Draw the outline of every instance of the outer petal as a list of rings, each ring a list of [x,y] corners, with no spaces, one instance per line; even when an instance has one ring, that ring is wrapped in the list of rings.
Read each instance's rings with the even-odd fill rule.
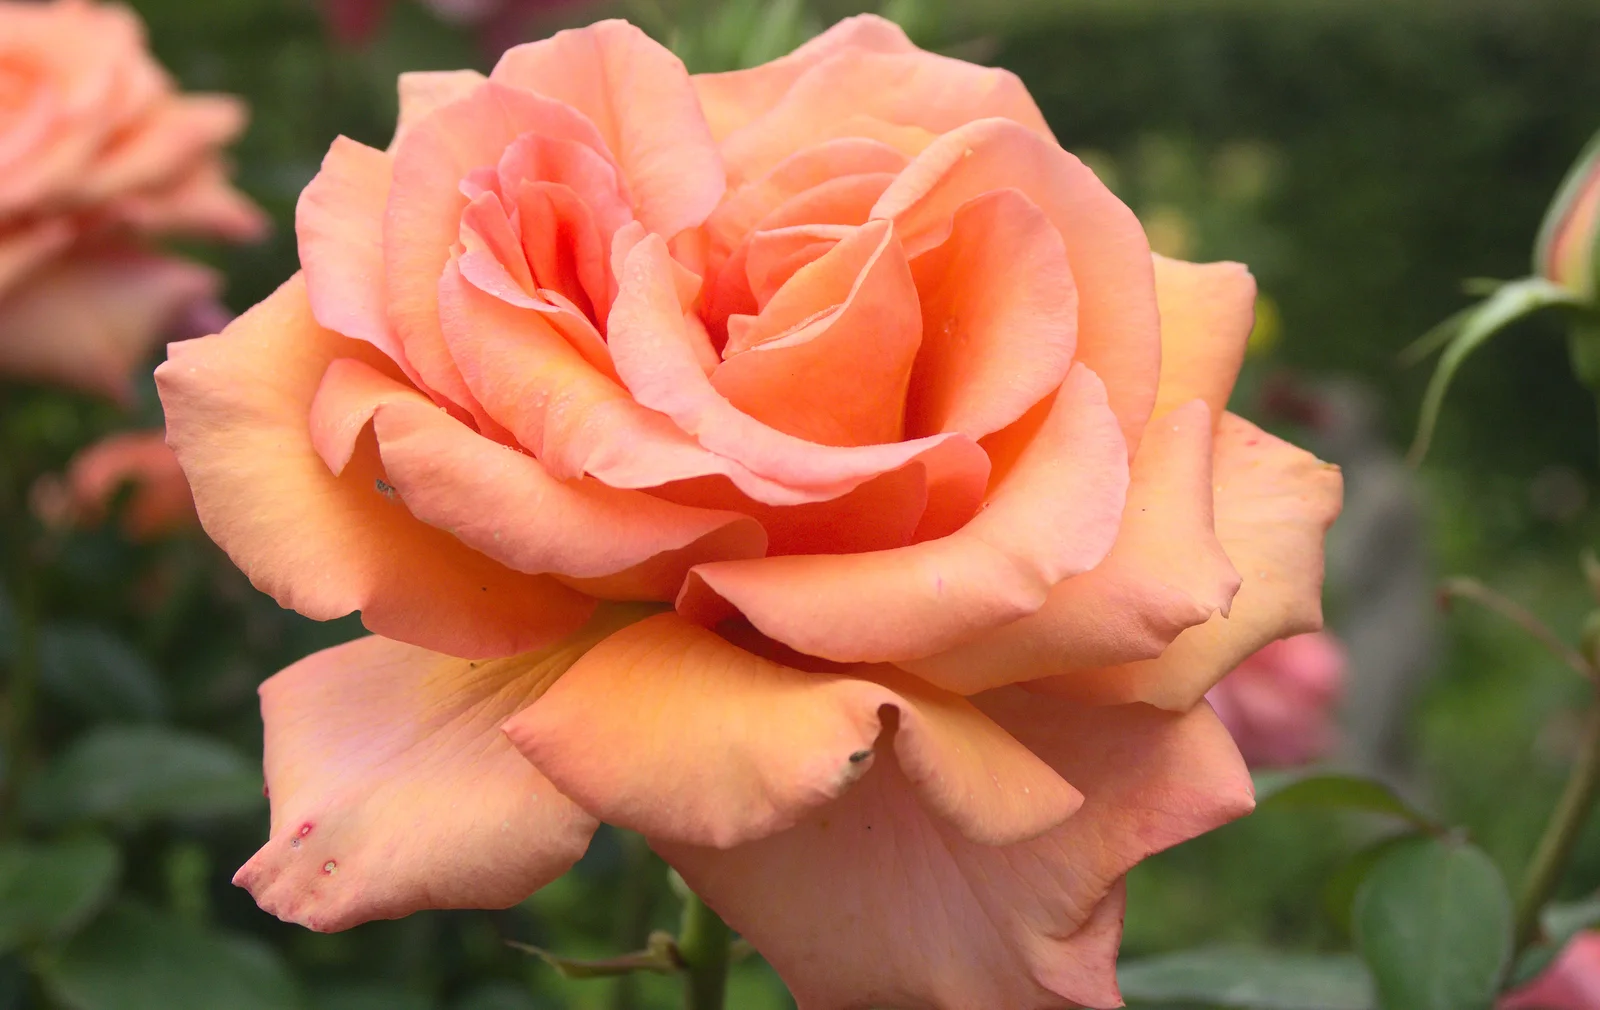
[[[508,50],[494,69],[492,79],[538,92],[577,109],[595,123],[616,159],[633,194],[637,216],[647,229],[667,237],[700,224],[716,205],[725,190],[721,162],[685,69],[678,58],[626,21],[608,20]]]
[[[1252,653],[1274,640],[1320,628],[1325,534],[1340,511],[1343,484],[1338,468],[1264,432],[1230,413],[1219,424],[1214,462],[1216,531],[1243,582],[1228,612],[1183,632],[1159,658],[1083,671],[1035,682],[1029,687],[1098,703],[1139,701],[1177,710],[1194,706],[1214,684]]]
[[[929,146],[901,175],[879,201],[873,216],[893,219],[911,257],[942,242],[950,232],[955,211],[972,198],[1002,187],[1018,189],[1044,211],[1062,235],[1079,298],[1076,358],[1103,378],[1132,455],[1155,401],[1161,356],[1160,329],[1148,243],[1137,219],[1084,165],[1048,139],[1014,122],[989,119],[954,129]]]
[[[100,152],[89,171],[76,182],[79,198],[89,203],[113,198],[122,193],[157,186],[181,176],[195,160],[213,156],[216,148],[237,136],[243,129],[249,113],[244,103],[235,97],[222,95],[182,95],[165,99],[121,139]]]
[[[679,611],[704,624],[714,623],[738,610],[766,635],[811,655],[844,662],[895,662],[940,652],[1040,609],[1056,582],[1095,567],[1112,547],[1129,483],[1125,448],[1098,378],[1081,366],[1070,372],[1044,427],[977,516],[952,535],[902,548],[857,555],[815,555],[714,563],[694,568],[678,602]]]
[[[768,958],[806,1010],[906,1006],[941,1009],[1118,1007],[1113,963],[1122,919],[1121,875],[1147,856],[1246,813],[1252,806],[1250,779],[1225,731],[1206,707],[1178,716],[1139,706],[1084,709],[1011,689],[974,699],[979,707],[1083,792],[1085,805],[1058,827],[1030,841],[996,847],[973,844],[913,803],[905,778],[894,763],[878,762],[844,798],[820,808],[790,831],[726,851],[655,841],[655,846],[709,904]]]
[[[1128,498],[1115,545],[1104,561],[1093,570],[1058,583],[1040,611],[949,651],[903,664],[939,686],[966,694],[1074,670],[1156,657],[1182,632],[1219,612],[1226,614],[1241,581],[1215,532],[1213,514],[1212,417],[1202,402],[1194,401],[1151,424],[1133,463]]]
[[[392,150],[399,142],[403,134],[437,108],[465,97],[485,81],[484,75],[474,70],[426,71],[401,73],[398,78],[398,114],[395,134],[390,146]]]
[[[637,613],[607,609],[573,638],[542,651],[482,663],[455,659],[375,636],[316,653],[265,682],[260,689],[265,730],[265,770],[272,811],[271,838],[234,877],[269,913],[320,931],[340,930],[376,918],[396,918],[424,908],[504,907],[518,902],[565,871],[584,852],[596,823],[519,755],[499,730],[501,722],[540,696],[586,648]]]
[[[71,256],[36,271],[0,303],[0,372],[25,380],[58,383],[126,401],[132,395],[131,382],[135,368],[148,359],[168,328],[190,305],[215,295],[221,281],[212,270],[183,260],[146,254],[110,252]]]
[[[363,343],[347,340],[316,326],[298,275],[219,335],[173,345],[156,377],[167,416],[168,438],[190,479],[202,524],[254,583],[281,603],[318,620],[362,610],[365,625],[378,633],[451,654],[473,657],[504,656],[544,645],[572,631],[588,617],[593,602],[547,578],[510,571],[443,532],[419,522],[383,492],[377,454],[370,446],[358,451],[339,477],[331,473],[312,447],[307,419],[317,386],[331,360],[348,356],[382,369],[387,360]]]
[[[871,767],[881,734],[919,801],[965,838],[996,845],[1036,836],[1064,821],[1082,801],[1075,791],[966,701],[889,670],[852,669],[849,676],[807,673],[764,659],[672,614],[661,614],[617,633],[584,656],[541,701],[507,723],[506,731],[518,748],[566,794],[604,821],[641,831],[655,840],[729,848],[788,828],[811,810],[841,795]]]
[[[30,273],[46,264],[59,253],[68,248],[76,236],[76,229],[69,221],[61,219],[50,219],[19,226],[7,226],[0,234],[0,299],[4,298],[8,291]]]
[[[820,62],[844,51],[899,53],[918,51],[899,26],[877,15],[863,14],[844,19],[785,56],[753,68],[723,73],[695,75],[692,80],[714,137],[719,141],[779,103],[800,76]]]
[[[724,558],[760,557],[767,539],[758,522],[741,514],[680,506],[639,492],[614,489],[592,479],[557,481],[532,457],[484,438],[441,410],[419,392],[353,359],[333,361],[322,381],[311,411],[312,441],[336,474],[344,468],[369,422],[374,429],[387,480],[413,514],[516,571],[591,578],[617,574],[667,552],[685,550],[649,595],[671,601],[691,564]]]
[[[1221,419],[1237,378],[1253,323],[1257,287],[1247,268],[1237,263],[1195,264],[1154,255],[1155,283],[1161,322],[1161,371],[1153,417],[1198,397],[1206,402],[1215,418]]]

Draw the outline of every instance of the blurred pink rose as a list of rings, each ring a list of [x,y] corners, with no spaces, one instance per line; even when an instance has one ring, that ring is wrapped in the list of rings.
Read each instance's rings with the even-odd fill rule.
[[[482,47],[492,57],[496,57],[512,44],[522,40],[522,31],[532,14],[538,11],[576,2],[576,0],[420,0],[439,18],[450,23],[473,26],[478,29]],[[321,0],[324,15],[335,37],[346,44],[359,45],[366,43],[379,31],[393,0]]]
[[[1600,932],[1588,932],[1575,937],[1552,965],[1532,982],[1510,993],[1497,1004],[1499,1010],[1600,1010]]]
[[[247,114],[238,99],[217,95],[182,95],[146,50],[141,24],[126,8],[80,0],[33,3],[0,1],[0,372],[27,379],[63,383],[121,398],[129,395],[128,371],[195,302],[214,297],[220,279],[204,267],[146,252],[140,240],[159,234],[179,233],[242,240],[259,237],[267,223],[260,210],[229,184],[219,148],[242,131]]]
[[[114,500],[125,485],[131,485],[131,492],[120,518],[124,534],[137,542],[151,539],[197,524],[195,509],[186,478],[173,452],[167,447],[163,430],[117,433],[79,452],[70,462],[64,475],[44,477],[34,486],[31,497],[34,511],[45,524],[57,527],[92,526],[103,522]]]
[[[1275,641],[1253,654],[1206,695],[1251,766],[1281,766],[1305,764],[1325,756],[1336,742],[1334,718],[1344,676],[1345,656],[1341,645],[1327,632],[1313,632]]]

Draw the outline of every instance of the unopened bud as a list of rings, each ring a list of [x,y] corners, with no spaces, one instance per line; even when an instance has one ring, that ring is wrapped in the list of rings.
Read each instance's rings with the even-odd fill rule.
[[[1571,169],[1546,213],[1536,244],[1534,259],[1534,272],[1587,300],[1593,300],[1600,289],[1596,272],[1600,265],[1600,258],[1595,257],[1595,246],[1600,234],[1600,135],[1596,135]]]

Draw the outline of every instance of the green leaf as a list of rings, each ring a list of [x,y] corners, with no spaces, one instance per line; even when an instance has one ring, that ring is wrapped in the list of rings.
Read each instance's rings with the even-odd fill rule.
[[[1497,867],[1476,846],[1451,838],[1424,838],[1392,849],[1371,871],[1356,896],[1353,913],[1355,946],[1373,972],[1383,1010],[1489,1010],[1512,950],[1512,907],[1505,883]]]
[[[1545,908],[1540,917],[1543,937],[1541,942],[1530,947],[1519,956],[1509,977],[1510,986],[1520,986],[1544,971],[1556,958],[1569,941],[1578,933],[1600,926],[1600,897],[1578,902],[1551,904]]]
[[[1321,772],[1281,772],[1256,775],[1255,784],[1258,809],[1335,809],[1367,812],[1398,818],[1423,831],[1434,832],[1441,830],[1437,822],[1408,803],[1389,786],[1377,780],[1352,774]]]
[[[88,716],[119,721],[147,721],[161,718],[167,706],[162,683],[143,656],[116,635],[87,623],[47,625],[41,632],[39,642],[40,685],[57,700]]]
[[[122,902],[77,935],[57,957],[42,959],[41,974],[53,998],[72,1010],[299,1010],[303,1004],[294,982],[274,951],[257,941],[193,926],[137,904]]]
[[[1117,975],[1124,997],[1131,1001],[1158,1003],[1188,1002],[1244,1010],[1372,1010],[1375,1004],[1371,977],[1358,958],[1351,955],[1317,955],[1228,948],[1208,948],[1122,962]]]
[[[1355,896],[1371,870],[1390,852],[1399,846],[1414,842],[1419,837],[1416,833],[1409,831],[1380,839],[1354,853],[1328,878],[1322,889],[1323,903],[1331,919],[1346,936],[1352,929],[1351,915]]]
[[[0,954],[24,945],[68,936],[94,914],[110,896],[120,872],[120,852],[107,840],[94,836],[43,844],[14,843],[0,846]]]
[[[1513,322],[1536,311],[1552,306],[1581,304],[1580,299],[1570,291],[1542,278],[1530,277],[1508,283],[1469,311],[1466,319],[1461,319],[1446,347],[1423,398],[1417,432],[1409,454],[1410,461],[1415,465],[1426,455],[1444,398],[1456,372],[1468,356],[1495,334]],[[1457,320],[1453,316],[1443,326]]]
[[[78,820],[96,820],[131,826],[158,819],[187,819],[236,815],[257,810],[263,802],[260,771],[231,748],[206,736],[156,727],[108,726],[83,735],[28,785],[21,800],[25,815],[36,822],[57,823]]]

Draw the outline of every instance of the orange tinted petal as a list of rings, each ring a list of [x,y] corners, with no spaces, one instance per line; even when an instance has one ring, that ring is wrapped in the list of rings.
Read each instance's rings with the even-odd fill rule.
[[[1235,263],[1194,264],[1157,255],[1153,257],[1161,327],[1161,371],[1153,417],[1198,397],[1206,402],[1215,418],[1222,418],[1239,371],[1254,321],[1256,284],[1245,266]]]
[[[1212,686],[1248,656],[1273,640],[1320,628],[1325,535],[1341,506],[1342,482],[1338,468],[1264,432],[1230,413],[1218,426],[1214,462],[1216,533],[1243,582],[1225,618],[1220,614],[1181,633],[1160,658],[1078,672],[1029,685],[1040,690],[1103,703],[1142,701],[1174,710],[1193,707]]]
[[[234,877],[268,912],[321,931],[340,930],[371,919],[396,918],[424,908],[502,908],[520,901],[565,871],[584,852],[596,823],[518,754],[499,729],[502,722],[542,694],[588,645],[636,614],[606,611],[570,640],[540,651],[487,662],[468,662],[377,637],[361,639],[312,655],[266,681],[260,688],[265,735],[264,766],[272,809],[271,838]]]
[[[701,223],[723,195],[724,181],[720,160],[685,68],[675,55],[625,21],[607,20],[507,50],[492,73],[492,79],[540,93],[577,109],[595,124],[621,168],[634,201],[637,217],[648,229],[667,237]]]
[[[1196,400],[1151,424],[1132,464],[1128,497],[1114,547],[1097,568],[1057,583],[1041,610],[952,650],[903,664],[933,683],[966,694],[1073,670],[1158,656],[1182,631],[1226,611],[1240,581],[1213,528],[1212,415]]]
[[[779,557],[707,564],[693,570],[677,605],[681,613],[703,623],[715,623],[737,610],[766,635],[810,655],[846,662],[898,661],[937,653],[1038,610],[1056,582],[1094,567],[1113,545],[1127,489],[1126,451],[1100,381],[1081,366],[1070,372],[1047,423],[975,518],[949,537],[869,554]]]
[[[311,446],[308,419],[315,392],[329,362],[352,357],[380,370],[393,365],[368,345],[323,330],[312,320],[303,282],[296,276],[218,336],[171,345],[169,361],[156,370],[170,441],[189,477],[203,526],[259,588],[292,609],[323,621],[361,609],[364,624],[375,632],[454,655],[477,657],[509,655],[542,645],[570,632],[587,618],[593,602],[549,579],[510,571],[447,534],[417,520],[387,495],[376,450],[367,440],[336,477]]]
[[[934,142],[906,169],[880,200],[873,216],[892,219],[912,258],[946,240],[958,207],[993,189],[1017,188],[1045,213],[1061,234],[1078,294],[1077,361],[1089,366],[1104,382],[1132,454],[1155,401],[1161,358],[1160,328],[1148,242],[1136,217],[1084,165],[1048,139],[1014,122],[990,119],[954,129]]]
[[[403,134],[437,108],[465,97],[485,81],[484,75],[474,70],[403,72],[398,77],[398,113],[396,129],[391,149],[399,142]]]
[[[968,703],[888,670],[854,670],[850,676],[807,673],[764,659],[672,614],[661,614],[617,633],[584,656],[540,701],[511,720],[505,730],[519,749],[565,793],[606,822],[641,831],[653,839],[728,848],[792,827],[806,812],[843,794],[871,767],[881,734],[920,802],[963,836],[990,845],[1031,837],[1058,825],[1077,808],[1080,798],[1063,781]]]

